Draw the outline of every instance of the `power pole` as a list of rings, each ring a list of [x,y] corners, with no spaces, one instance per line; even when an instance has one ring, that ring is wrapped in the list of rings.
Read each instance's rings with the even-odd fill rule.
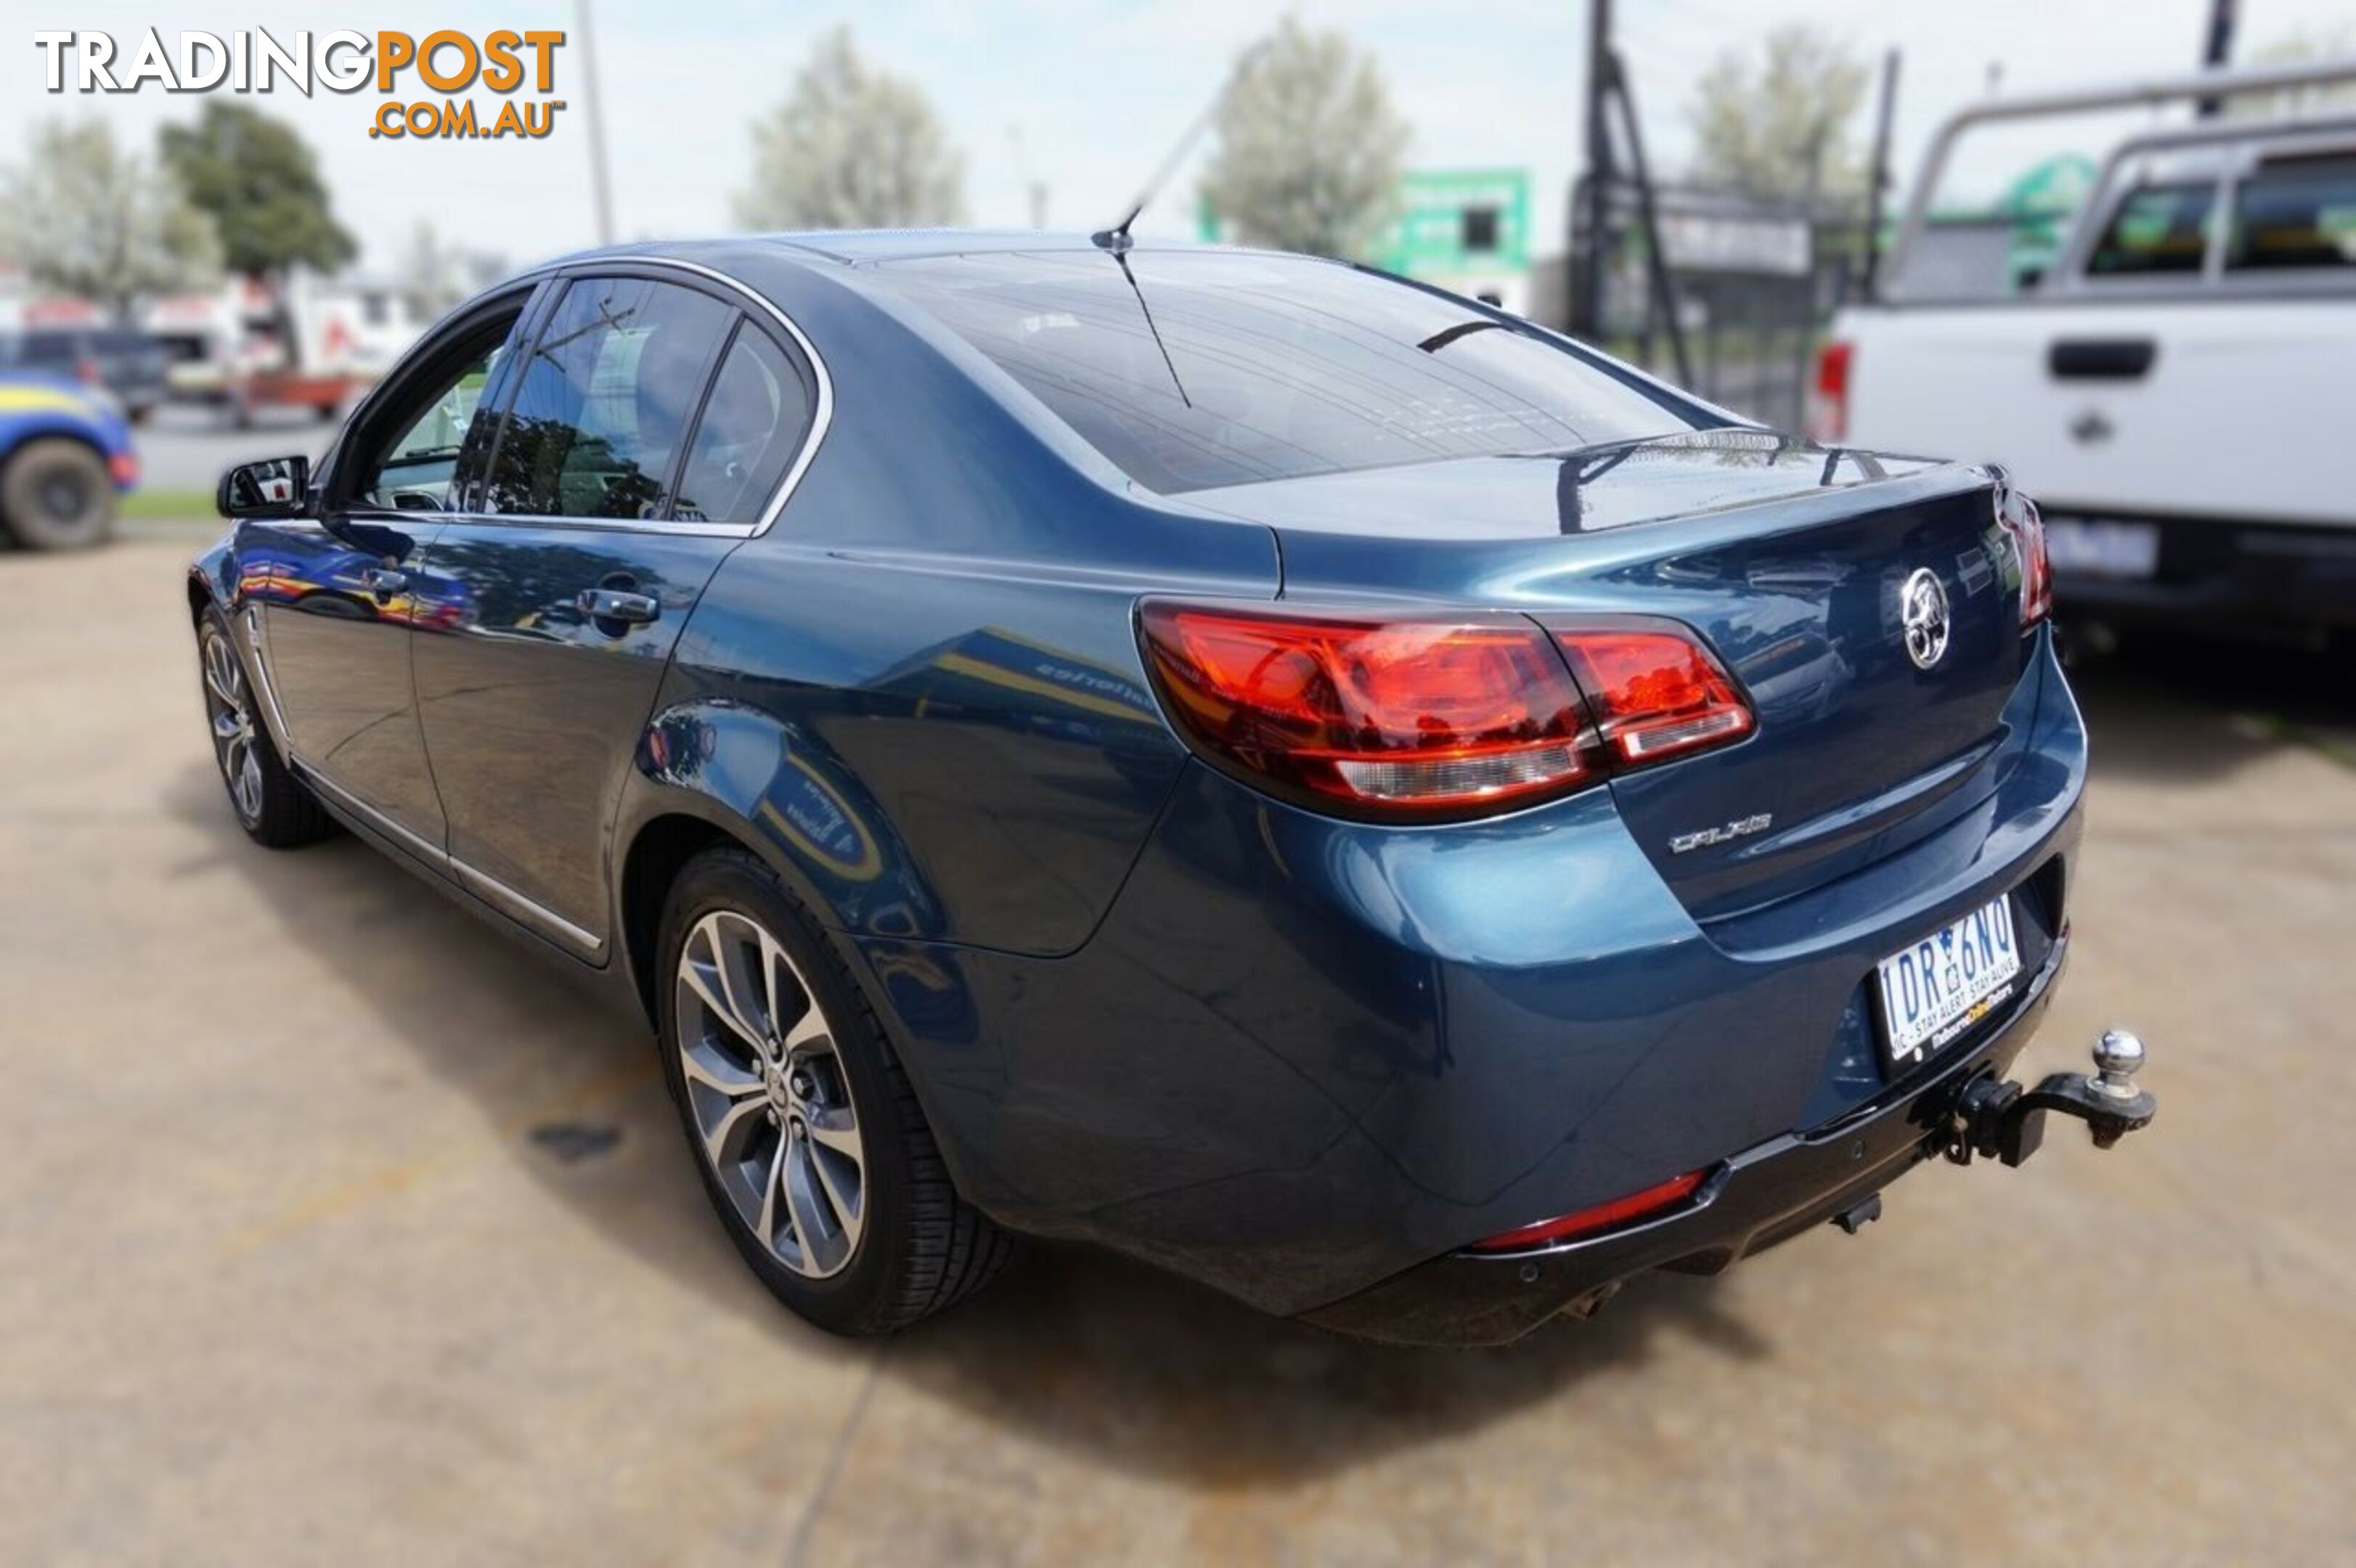
[[[1870,300],[1874,296],[1880,254],[1880,232],[1886,197],[1890,185],[1890,149],[1900,68],[1900,53],[1894,47],[1885,53],[1879,90],[1866,219],[1865,254],[1859,290],[1861,296]]]
[[[1028,199],[1030,226],[1033,230],[1044,230],[1047,226],[1048,187],[1044,182],[1036,178],[1028,155],[1022,125],[1015,123],[1008,126],[1019,172]]]
[[[1604,296],[1603,275],[1612,161],[1607,99],[1612,74],[1611,35],[1611,0],[1590,0],[1586,92],[1586,166],[1573,203],[1572,240],[1565,257],[1570,274],[1569,330],[1576,336],[1593,340],[1601,336]]]
[[[578,30],[582,40],[584,80],[586,96],[596,235],[600,246],[614,243],[610,185],[602,113],[602,100],[596,82],[593,30],[589,0],[577,0]]]
[[[2212,0],[2201,63],[2209,69],[2222,68],[2230,60],[2237,16],[2237,0]],[[2222,112],[2223,101],[2214,96],[2200,99],[2196,112],[2197,117],[2204,119],[2215,117]]]

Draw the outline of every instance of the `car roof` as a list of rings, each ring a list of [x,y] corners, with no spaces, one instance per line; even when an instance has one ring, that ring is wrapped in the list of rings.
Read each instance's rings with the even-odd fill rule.
[[[781,260],[828,261],[849,266],[911,259],[980,253],[1087,251],[1098,249],[1087,233],[1026,229],[936,228],[931,229],[789,231],[615,246],[573,253],[551,265],[574,265],[598,260],[648,256],[696,261],[722,256],[741,257],[749,250],[770,250]],[[1232,249],[1194,241],[1139,239],[1133,247],[1137,251],[1200,251]]]

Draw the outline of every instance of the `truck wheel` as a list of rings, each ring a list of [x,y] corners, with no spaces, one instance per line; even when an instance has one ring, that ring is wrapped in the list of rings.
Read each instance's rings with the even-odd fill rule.
[[[89,548],[103,542],[113,532],[117,495],[104,462],[89,446],[70,439],[47,438],[27,443],[0,472],[0,520],[19,545],[29,549],[54,550]]]

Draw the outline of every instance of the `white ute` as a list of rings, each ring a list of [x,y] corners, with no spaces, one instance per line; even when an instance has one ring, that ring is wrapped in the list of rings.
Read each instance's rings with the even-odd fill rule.
[[[1817,363],[1810,432],[1824,443],[2002,463],[2045,510],[2058,603],[2080,623],[2151,622],[2322,643],[2356,627],[2356,118],[2201,118],[2122,143],[2042,276],[2015,279],[2005,263],[2009,225],[1926,218],[1956,137],[1977,124],[2356,80],[2356,59],[2287,68],[2213,72],[2112,89],[1988,102],[1957,112],[1934,135],[1874,300],[1841,310]]]

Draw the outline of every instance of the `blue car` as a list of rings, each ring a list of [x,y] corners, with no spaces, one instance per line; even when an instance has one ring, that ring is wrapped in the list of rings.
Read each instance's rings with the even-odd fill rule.
[[[644,1019],[714,1210],[754,1272],[795,1312],[844,1334],[896,1330],[981,1286],[1019,1232],[1092,1241],[1205,1282],[1264,1310],[1396,1342],[1495,1343],[1599,1304],[1646,1269],[1710,1270],[1831,1220],[1854,1232],[1892,1180],[1931,1158],[2026,1160],[2053,1114],[2085,1121],[2103,1147],[2151,1120],[2131,1036],[2105,1037],[2094,1073],[2008,1081],[2066,962],[2086,738],[2055,650],[2037,508],[1996,470],[1811,444],[1745,421],[1512,315],[1369,270],[1296,256],[1024,233],[779,236],[631,247],[567,259],[490,291],[435,327],[356,411],[327,453],[233,469],[220,496],[232,527],[187,579],[210,730],[237,820],[273,848],[348,828]],[[338,561],[337,592],[283,592],[285,562]]]
[[[27,550],[89,548],[112,537],[119,496],[136,485],[138,466],[127,420],[112,400],[61,376],[28,369],[0,368],[0,533]]]

